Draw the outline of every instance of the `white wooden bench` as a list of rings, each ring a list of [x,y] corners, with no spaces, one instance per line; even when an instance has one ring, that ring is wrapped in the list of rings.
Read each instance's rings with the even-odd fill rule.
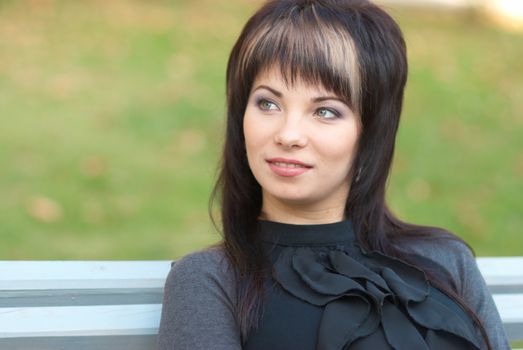
[[[0,261],[0,349],[18,350],[23,349],[53,350],[57,349],[92,350],[144,350],[155,349],[155,340],[160,319],[163,284],[171,265],[170,261]],[[478,264],[494,296],[509,337],[512,341],[523,340],[523,257],[479,258]]]

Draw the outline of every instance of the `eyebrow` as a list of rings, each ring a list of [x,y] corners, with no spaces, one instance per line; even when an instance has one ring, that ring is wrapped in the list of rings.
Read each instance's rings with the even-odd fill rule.
[[[334,95],[331,96],[329,95],[325,96],[322,96],[311,98],[311,101],[315,103],[321,102],[327,100],[336,100],[347,105],[346,101]],[[253,92],[259,89],[265,89],[269,91],[279,98],[283,97],[283,93],[265,85],[258,85],[253,91]]]

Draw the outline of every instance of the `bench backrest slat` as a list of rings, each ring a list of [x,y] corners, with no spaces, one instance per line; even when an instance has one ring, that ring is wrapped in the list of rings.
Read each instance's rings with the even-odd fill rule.
[[[52,337],[5,338],[0,338],[0,349],[17,350],[97,350],[156,350],[156,335],[115,335],[113,336],[74,336]]]
[[[523,257],[482,257],[477,259],[478,266],[480,269],[492,293],[523,293]]]
[[[167,274],[171,266],[171,261],[0,261],[0,290],[26,290],[33,289],[40,290],[63,289],[80,289],[127,288],[131,289],[138,288],[162,288]]]
[[[1,318],[8,314],[9,322],[1,322],[0,337],[6,338],[44,336],[90,336],[113,335],[131,335],[156,334],[159,321],[159,315],[161,308],[161,304],[144,304],[140,305],[115,305],[39,307],[15,308],[3,308]]]

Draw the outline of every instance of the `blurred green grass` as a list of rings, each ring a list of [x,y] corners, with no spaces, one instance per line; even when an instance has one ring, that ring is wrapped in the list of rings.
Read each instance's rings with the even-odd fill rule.
[[[0,259],[172,259],[220,239],[207,217],[207,205],[221,148],[224,111],[224,78],[227,55],[245,20],[260,1],[109,1],[0,1],[0,235]],[[523,255],[523,115],[523,35],[504,32],[483,21],[478,14],[391,9],[404,30],[409,50],[410,77],[389,192],[390,205],[401,217],[419,223],[446,227],[469,241],[479,255]]]

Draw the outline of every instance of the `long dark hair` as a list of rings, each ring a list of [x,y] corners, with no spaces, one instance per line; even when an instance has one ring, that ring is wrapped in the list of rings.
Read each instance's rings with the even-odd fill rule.
[[[262,70],[278,67],[286,80],[292,83],[298,78],[310,84],[318,84],[342,97],[361,118],[362,131],[360,135],[357,154],[352,165],[352,173],[359,173],[358,180],[353,175],[344,215],[351,221],[357,238],[362,247],[402,259],[424,270],[432,284],[458,302],[475,321],[485,341],[489,344],[484,328],[475,314],[451,287],[453,282],[420,256],[400,250],[406,241],[430,239],[441,241],[461,239],[442,229],[411,224],[401,221],[388,209],[385,199],[385,191],[393,157],[396,133],[398,128],[408,70],[405,43],[400,29],[394,20],[383,10],[366,0],[277,0],[267,2],[247,22],[230,55],[227,68],[227,119],[225,143],[219,176],[211,198],[211,205],[216,198],[221,202],[222,245],[237,275],[238,306],[237,317],[243,339],[256,326],[263,309],[263,281],[268,270],[268,263],[262,252],[257,233],[257,221],[262,208],[262,192],[249,167],[246,155],[243,128],[243,118],[253,81]]]

